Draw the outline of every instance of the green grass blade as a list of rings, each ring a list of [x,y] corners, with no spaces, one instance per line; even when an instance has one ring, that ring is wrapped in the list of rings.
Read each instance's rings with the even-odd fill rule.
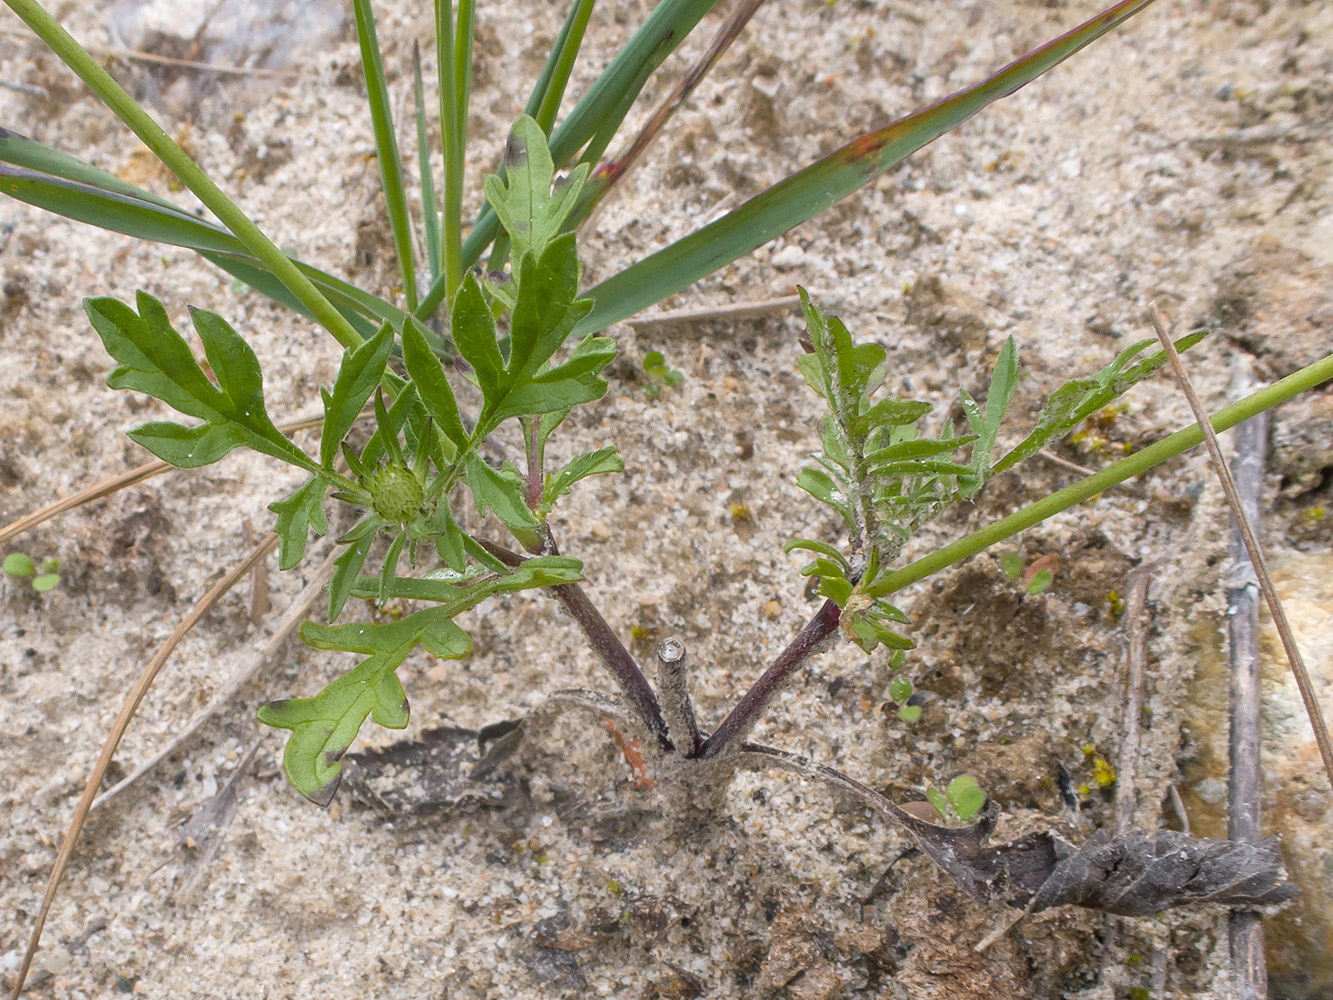
[[[403,174],[381,54],[377,39],[373,12],[370,0],[353,0],[358,37],[385,200],[409,311],[418,305],[410,223],[403,181]]]
[[[594,5],[595,0],[577,0],[558,41],[558,49],[551,54],[555,57],[551,73],[546,82],[538,109],[533,116],[546,134],[550,135],[567,85],[578,55]]]
[[[431,281],[435,280],[441,272],[440,241],[441,222],[429,156],[424,93],[419,46],[415,41],[413,47],[413,61],[414,95],[419,172],[420,178],[424,239],[428,266]]]
[[[457,153],[460,162],[459,167],[460,180],[463,175],[463,167],[467,142],[468,122],[472,76],[472,58],[475,29],[475,0],[459,0],[454,51],[455,99],[457,103]]]
[[[1090,21],[1030,53],[979,84],[951,96],[923,110],[863,136],[768,189],[724,217],[639,262],[588,291],[597,303],[593,311],[576,330],[575,335],[598,331],[661,300],[744,255],[840,201],[918,149],[946,133],[993,102],[1018,90],[1150,4],[1154,0],[1123,0]]]
[[[16,132],[0,127],[0,162],[40,173],[87,184],[105,191],[121,194],[151,203],[181,215],[193,218],[191,213],[167,200],[54,148],[49,147]]]
[[[429,317],[446,295],[451,297],[461,282],[463,270],[461,238],[463,159],[459,144],[458,107],[453,57],[455,49],[452,0],[435,0],[438,99],[440,103],[440,123],[444,170],[442,239],[443,271],[433,282],[424,300],[414,312],[421,319]]]
[[[71,219],[128,236],[192,249],[270,297],[309,316],[304,303],[252,256],[241,241],[223,229],[121,181],[114,192],[90,184],[0,164],[0,193]],[[293,264],[345,316],[356,313],[373,321],[368,324],[348,320],[355,330],[375,329],[386,319],[400,325],[406,313],[390,304],[312,266],[294,260]],[[84,177],[101,173],[90,167]]]
[[[597,134],[613,134],[652,73],[679,45],[706,14],[723,0],[661,0],[639,29],[552,135],[551,150],[557,168],[565,167]],[[495,239],[500,229],[495,213],[485,208],[462,248],[463,266],[471,266]],[[430,316],[439,306],[447,293],[446,280],[436,280],[414,314],[420,319]]]
[[[335,338],[346,347],[358,346],[363,339],[320,291],[166,133],[152,118],[60,24],[35,0],[4,0],[7,4],[69,68],[73,70],[218,219],[245,245],[246,249],[285,285]]]

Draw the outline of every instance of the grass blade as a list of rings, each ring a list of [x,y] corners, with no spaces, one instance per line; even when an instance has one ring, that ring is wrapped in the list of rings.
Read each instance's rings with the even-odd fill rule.
[[[567,165],[595,136],[602,135],[608,143],[651,74],[720,0],[661,0],[639,29],[552,135],[551,150],[557,169]],[[463,266],[472,266],[499,234],[499,222],[488,206],[482,212],[461,251]],[[454,284],[449,284],[447,278],[435,281],[414,313],[419,320],[432,315]]]
[[[918,149],[946,133],[993,102],[1016,91],[1149,5],[1154,0],[1123,0],[1095,18],[1030,53],[985,80],[912,115],[867,134],[773,186],[724,217],[635,264],[588,291],[597,306],[576,330],[575,335],[598,331],[661,300],[744,255],[840,201]]]
[[[115,190],[105,190],[93,184],[3,165],[5,150],[0,147],[0,191],[18,200],[77,221],[137,238],[193,249],[221,268],[270,297],[306,315],[312,315],[303,302],[250,253],[244,244],[226,230],[138,189],[118,183]],[[406,313],[381,299],[310,265],[295,261],[290,262],[324,295],[354,328],[367,328],[357,316],[370,318],[372,332],[384,319],[401,322]],[[100,172],[90,167],[83,176],[94,177]]]
[[[455,49],[452,0],[435,0],[438,99],[440,103],[440,123],[444,170],[442,240],[443,272],[434,279],[425,299],[414,312],[419,319],[428,318],[447,294],[450,300],[461,282],[464,268],[462,261],[461,218],[463,159],[459,144],[458,105],[456,95],[456,76],[452,69]]]
[[[184,183],[274,276],[278,278],[307,309],[345,347],[358,346],[362,339],[355,329],[302,272],[268,239],[240,208],[225,195],[211,179],[116,81],[36,0],[4,0],[7,4],[73,72],[77,74],[179,179]]]
[[[356,23],[385,201],[401,271],[405,297],[410,311],[418,305],[410,224],[403,181],[402,167],[389,100],[381,52],[378,44],[373,13],[370,0],[353,0]]]
[[[546,78],[538,108],[532,115],[546,134],[550,135],[584,36],[596,0],[578,0],[574,5],[558,40],[558,48],[551,53],[554,58],[549,76],[543,74]]]
[[[437,278],[441,270],[440,244],[441,221],[429,157],[423,81],[422,76],[419,46],[415,41],[413,47],[413,78],[418,157],[421,193],[424,239],[428,266],[431,282]]]

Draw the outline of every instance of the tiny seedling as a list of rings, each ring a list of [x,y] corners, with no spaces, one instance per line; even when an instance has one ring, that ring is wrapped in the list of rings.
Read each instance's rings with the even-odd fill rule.
[[[962,774],[950,781],[943,792],[933,787],[927,789],[927,798],[941,820],[949,824],[965,823],[979,813],[986,803],[986,796],[975,777],[969,774]]]
[[[1042,556],[1025,566],[1023,559],[1017,552],[1007,551],[1000,555],[1002,571],[1010,581],[1018,582],[1028,596],[1035,596],[1047,590],[1055,580],[1054,573],[1059,561],[1058,555],[1052,554]]]
[[[683,372],[670,367],[667,363],[663,354],[659,351],[653,350],[646,354],[643,361],[643,369],[648,377],[648,383],[644,389],[645,394],[651,398],[655,398],[660,395],[664,388],[673,388],[681,384],[684,378]]]
[[[3,562],[3,571],[6,576],[16,579],[28,579],[32,590],[38,593],[45,593],[59,586],[61,579],[59,573],[60,563],[58,559],[48,557],[42,561],[40,568],[28,554],[17,552],[6,556]]]

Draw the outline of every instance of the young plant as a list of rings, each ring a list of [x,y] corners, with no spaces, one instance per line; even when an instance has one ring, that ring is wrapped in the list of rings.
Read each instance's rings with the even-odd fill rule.
[[[671,368],[667,363],[663,354],[659,351],[654,350],[648,352],[645,356],[642,364],[644,372],[648,375],[648,383],[644,389],[644,393],[651,398],[655,398],[660,395],[664,388],[673,388],[679,385],[685,377],[681,371]]]
[[[1022,558],[1017,552],[1007,551],[1000,555],[1002,571],[1008,579],[1016,583],[1020,582],[1025,593],[1029,596],[1034,596],[1047,590],[1054,581],[1054,571],[1058,563],[1058,557],[1052,554],[1040,557],[1026,567]]]
[[[19,580],[31,578],[29,582],[33,591],[37,593],[45,593],[59,586],[61,579],[59,574],[60,564],[59,560],[52,557],[45,558],[40,565],[40,571],[34,560],[25,553],[15,552],[6,556],[3,561],[2,570],[6,576]]]
[[[10,132],[0,130],[0,190],[19,200],[129,235],[192,248],[218,267],[320,324],[345,350],[334,385],[321,393],[324,420],[317,454],[308,454],[277,428],[266,410],[261,369],[245,339],[214,311],[193,310],[190,318],[207,358],[202,366],[157,299],[140,291],[133,306],[108,298],[87,300],[86,313],[117,365],[108,383],[152,395],[194,422],[156,421],[131,432],[133,439],[173,466],[198,468],[243,446],[301,470],[307,478],[295,493],[272,504],[284,569],[301,563],[310,535],[330,532],[329,499],[350,521],[329,589],[328,622],[301,628],[308,645],[361,658],[346,674],[312,695],[270,703],[259,712],[265,724],[290,731],[283,762],[291,784],[316,803],[328,804],[342,779],[342,757],[368,718],[391,729],[405,726],[410,708],[396,671],[418,645],[444,660],[466,656],[471,643],[456,619],[496,594],[546,587],[580,628],[621,689],[619,707],[601,693],[580,703],[646,731],[644,757],[676,767],[677,784],[724,785],[737,767],[797,769],[846,790],[905,828],[962,887],[983,899],[1009,890],[1007,854],[983,847],[987,820],[957,831],[922,822],[838,771],[743,739],[785,682],[840,634],[866,652],[911,649],[906,612],[888,600],[904,587],[1198,443],[1197,429],[1182,431],[1072,487],[903,566],[899,557],[920,528],[1153,373],[1166,359],[1140,342],[1097,373],[1056,390],[1021,443],[994,461],[1019,373],[1012,339],[998,353],[984,403],[959,391],[966,426],[929,418],[932,406],[884,391],[890,356],[876,343],[859,343],[802,292],[810,344],[800,372],[828,409],[819,426],[822,447],[797,483],[840,517],[846,538],[797,538],[787,546],[816,556],[806,569],[826,602],[711,732],[699,726],[689,695],[683,646],[662,644],[655,688],[579,585],[582,563],[559,552],[549,515],[579,480],[624,468],[613,447],[587,450],[558,470],[547,468],[546,444],[574,407],[600,399],[616,345],[598,332],[704,277],[839,201],[992,102],[1034,79],[1145,7],[1151,0],[1126,0],[964,92],[855,139],[699,230],[585,290],[573,232],[623,176],[624,162],[601,160],[649,76],[713,6],[706,0],[663,0],[558,127],[554,126],[592,5],[576,2],[506,146],[502,168],[485,181],[486,200],[465,240],[462,205],[475,6],[435,4],[437,79],[444,166],[438,206],[428,156],[419,151],[425,267],[415,261],[397,141],[370,0],[355,0],[355,19],[402,296],[394,302],[290,258],[277,248],[35,0],[5,1],[120,116],[222,223],[213,223],[95,168]],[[1215,416],[1220,429],[1304,390],[1333,374],[1331,357]],[[1101,899],[1066,878],[1044,896],[1035,866],[1012,898],[1048,905]],[[410,602],[415,609],[396,621],[335,622],[353,597]],[[985,795],[959,777],[945,789],[951,820],[980,816]],[[523,443],[524,465],[487,458],[500,428],[516,428]],[[505,528],[513,547],[463,518],[466,500]],[[374,430],[360,445],[353,428],[369,404]],[[1246,897],[1267,900],[1282,889],[1274,875]],[[417,135],[425,136],[424,86],[417,73]],[[76,831],[101,778],[94,773],[72,830]],[[37,934],[17,976],[21,991]],[[54,877],[37,924],[51,905]],[[1055,876],[1053,849],[1043,876]]]

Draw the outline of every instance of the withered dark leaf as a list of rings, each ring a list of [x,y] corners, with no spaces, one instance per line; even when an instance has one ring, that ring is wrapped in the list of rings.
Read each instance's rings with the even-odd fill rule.
[[[1293,898],[1300,891],[1286,879],[1275,837],[1256,845],[1233,841],[1197,838],[1176,831],[1134,832],[1114,838],[1102,830],[1076,849],[1048,832],[1033,833],[1007,844],[986,846],[996,820],[989,805],[976,824],[968,827],[943,827],[918,819],[873,790],[838,771],[784,751],[749,743],[742,746],[741,763],[752,768],[780,767],[823,780],[856,796],[886,817],[906,828],[926,854],[968,894],[981,901],[1001,900],[1038,910],[1060,905],[1074,905],[1127,916],[1150,915],[1169,908],[1197,903],[1229,905],[1273,905]]]
[[[508,798],[511,783],[498,767],[516,747],[521,732],[518,723],[498,723],[479,731],[450,727],[427,730],[418,741],[403,741],[386,748],[348,754],[343,758],[343,786],[355,800],[385,814],[400,816],[420,816],[468,806],[502,806]]]
[[[1196,838],[1176,831],[1133,832],[1114,839],[1101,830],[1074,852],[1063,858],[1030,901],[1034,910],[1070,904],[1127,916],[1146,916],[1174,906],[1210,902],[1231,905],[1273,905],[1297,896],[1297,887],[1285,881],[1281,857],[1275,837],[1256,845],[1236,841]]]

